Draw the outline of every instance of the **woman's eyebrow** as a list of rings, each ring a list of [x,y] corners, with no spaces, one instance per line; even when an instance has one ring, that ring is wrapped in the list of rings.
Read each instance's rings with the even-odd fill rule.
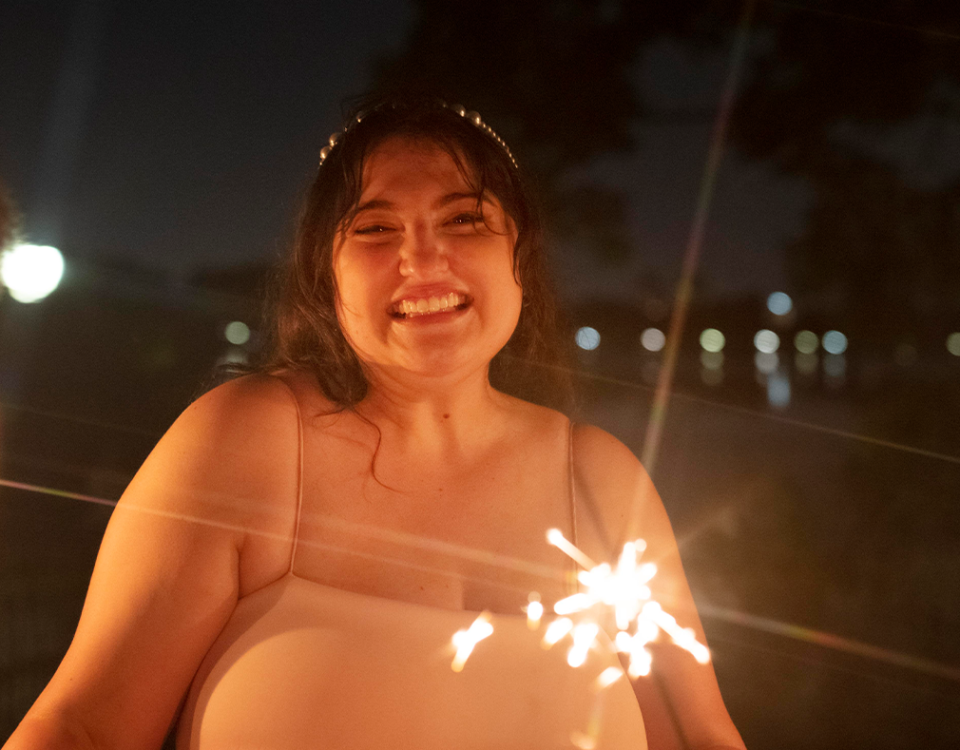
[[[482,194],[475,191],[469,192],[455,192],[444,195],[436,202],[435,207],[440,208],[462,199],[469,199],[477,203],[477,201],[494,206],[493,202],[485,192]]]
[[[374,199],[358,205],[354,215],[356,215],[364,211],[382,209],[391,209],[395,207],[392,202],[382,199]]]
[[[485,192],[481,197],[480,193],[473,191],[467,192],[453,192],[444,195],[435,202],[435,208],[441,208],[449,204],[459,200],[468,199],[488,204],[492,207],[495,205],[489,196]],[[382,209],[389,210],[396,208],[394,203],[385,199],[372,199],[363,203],[359,204],[354,214],[357,215],[365,211]]]

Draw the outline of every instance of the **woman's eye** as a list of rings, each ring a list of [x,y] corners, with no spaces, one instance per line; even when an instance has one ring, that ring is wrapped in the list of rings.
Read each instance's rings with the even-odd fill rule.
[[[473,226],[483,221],[482,216],[476,213],[464,213],[454,216],[449,222],[454,225],[466,226]]]
[[[373,235],[382,234],[391,230],[388,226],[374,224],[370,225],[362,226],[354,230],[354,234],[365,235]]]

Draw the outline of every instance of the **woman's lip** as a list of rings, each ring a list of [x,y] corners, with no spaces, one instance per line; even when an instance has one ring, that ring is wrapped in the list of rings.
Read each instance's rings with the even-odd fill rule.
[[[388,311],[392,317],[416,317],[422,315],[437,314],[463,307],[471,302],[470,298],[465,294],[454,291],[445,291],[439,294],[427,295],[422,292],[407,295],[392,303]]]
[[[418,323],[432,321],[440,321],[457,317],[470,307],[471,301],[467,300],[459,305],[442,309],[431,311],[402,313],[396,312],[390,315],[399,322],[409,323],[414,322]]]

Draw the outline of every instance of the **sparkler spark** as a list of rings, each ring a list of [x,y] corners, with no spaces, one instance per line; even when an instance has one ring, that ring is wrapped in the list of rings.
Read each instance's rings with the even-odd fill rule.
[[[541,602],[539,593],[535,592],[531,592],[528,598],[528,604],[525,609],[527,616],[527,625],[530,630],[538,630],[544,612],[544,608]]]
[[[495,631],[490,621],[491,617],[490,613],[485,611],[477,617],[467,630],[460,630],[455,633],[452,640],[457,650],[450,668],[455,672],[460,672],[478,642],[490,636]]]
[[[563,536],[557,528],[547,531],[547,541],[565,553],[582,568],[576,576],[583,590],[554,603],[554,612],[559,616],[547,626],[540,644],[547,650],[570,634],[572,642],[567,654],[567,664],[575,668],[585,664],[589,651],[597,644],[601,626],[598,618],[612,611],[617,630],[612,648],[627,656],[627,674],[633,679],[650,674],[653,654],[646,647],[664,632],[679,647],[689,652],[700,663],[707,663],[711,657],[708,648],[698,641],[692,628],[684,628],[654,600],[648,584],[658,571],[653,562],[640,563],[639,559],[647,544],[641,539],[625,544],[615,567],[607,563],[596,563]],[[478,642],[490,636],[494,630],[489,612],[482,612],[467,630],[460,630],[452,638],[457,650],[450,668],[459,673]],[[539,593],[531,592],[525,610],[530,631],[539,629],[544,612]],[[599,675],[594,685],[598,693],[616,681],[623,671],[611,666]],[[579,615],[576,623],[567,615]]]
[[[606,563],[596,564],[566,539],[557,528],[547,532],[547,540],[584,568],[577,574],[583,590],[557,602],[553,607],[556,614],[563,616],[599,610],[612,610],[618,631],[614,640],[614,648],[628,657],[628,674],[633,678],[649,674],[652,663],[652,655],[646,646],[658,637],[661,631],[669,635],[675,644],[692,654],[699,663],[708,663],[710,656],[708,648],[698,641],[692,628],[683,628],[654,600],[648,584],[658,570],[654,563],[639,564],[639,555],[647,548],[643,539],[625,544],[615,568]],[[543,644],[548,647],[556,643],[572,630],[573,644],[568,653],[568,663],[575,668],[584,663],[588,650],[593,646],[600,629],[595,617],[586,616],[575,626],[566,616],[550,624]]]

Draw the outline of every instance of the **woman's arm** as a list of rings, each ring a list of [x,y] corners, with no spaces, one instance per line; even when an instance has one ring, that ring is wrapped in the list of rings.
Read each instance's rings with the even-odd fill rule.
[[[648,543],[642,560],[657,562],[658,572],[650,584],[654,598],[685,627],[693,627],[700,642],[705,642],[703,631],[683,570],[677,545],[668,517],[650,477],[630,450],[606,432],[592,426],[577,426],[574,438],[574,456],[577,481],[580,547],[594,559],[614,562],[622,544],[629,539],[640,537]],[[634,689],[642,709],[650,750],[744,748],[743,742],[724,705],[712,665],[701,665],[687,652],[674,645],[667,639],[650,645],[654,656],[652,674],[634,681]]]
[[[231,614],[244,587],[271,575],[283,575],[282,562],[288,554],[295,508],[298,454],[296,406],[284,383],[266,376],[245,378],[214,389],[188,408],[156,446],[121,498],[105,533],[76,634],[56,674],[6,745],[6,750],[159,748],[199,663]]]

